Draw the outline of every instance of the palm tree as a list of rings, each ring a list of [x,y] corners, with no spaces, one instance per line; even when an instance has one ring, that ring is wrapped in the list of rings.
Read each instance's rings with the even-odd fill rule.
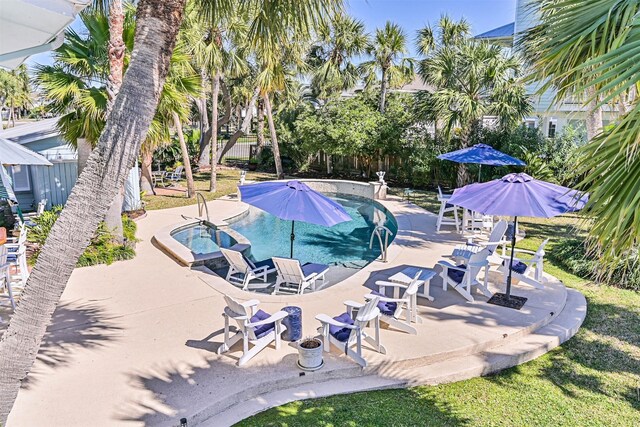
[[[519,123],[521,119],[531,111],[531,106],[524,87],[518,76],[520,72],[520,62],[517,57],[503,55],[501,48],[468,37],[468,27],[463,20],[455,25],[447,18],[443,17],[438,28],[439,37],[430,27],[419,31],[417,43],[420,51],[428,56],[419,62],[419,73],[424,82],[434,87],[434,91],[422,93],[419,98],[423,101],[421,114],[426,118],[444,123],[444,135],[450,139],[454,128],[459,127],[460,141],[463,148],[470,145],[472,137],[481,128],[483,116],[497,116],[500,126],[507,127]],[[465,185],[469,179],[465,164],[459,164],[457,182],[459,186]]]
[[[0,423],[4,425],[23,381],[33,365],[46,329],[80,255],[84,252],[113,199],[122,186],[145,138],[153,119],[163,85],[170,68],[170,60],[182,20],[185,0],[140,0],[137,4],[136,37],[130,63],[119,92],[99,140],[73,190],[59,218],[54,225],[25,286],[21,300],[0,342]],[[280,21],[282,11],[288,11],[289,19],[300,21],[303,26],[311,23],[319,10],[324,12],[328,4],[338,7],[339,1],[302,0],[297,2],[286,0],[271,0],[263,18],[272,22]],[[218,0],[218,12],[225,14],[235,13],[226,0]]]
[[[640,104],[636,95],[640,77],[640,65],[634,50],[640,41],[640,27],[638,23],[639,3],[634,0],[600,0],[596,2],[582,2],[574,0],[551,1],[545,0],[539,2],[540,24],[524,36],[525,52],[530,53],[534,45],[543,53],[532,57],[536,78],[549,79],[549,84],[558,89],[557,101],[570,94],[587,94],[581,98],[590,111],[608,104],[620,106],[621,115],[615,123],[596,136],[584,147],[577,173],[584,177],[579,186],[590,194],[585,212],[589,221],[590,242],[605,267],[611,267],[630,251],[638,248],[640,233],[638,211],[640,188],[640,159],[637,154]]]
[[[0,70],[0,131],[4,128],[2,121],[2,112],[5,108],[9,108],[8,125],[15,126],[15,122],[16,114],[20,113],[16,111],[27,107],[31,102],[31,91],[29,78],[26,66],[23,64],[16,69],[11,71]]]
[[[153,119],[163,84],[169,69],[170,60],[182,19],[184,0],[140,0],[138,4],[136,37],[134,51],[124,80],[99,140],[73,190],[59,218],[54,225],[25,286],[21,300],[0,342],[0,423],[5,425],[21,384],[33,365],[47,326],[79,257],[85,250],[118,191],[123,186]]]
[[[398,87],[411,81],[414,75],[413,66],[413,60],[402,56],[408,52],[406,35],[400,26],[394,23],[387,21],[384,27],[376,30],[372,40],[368,44],[366,51],[373,59],[365,62],[360,65],[361,72],[365,75],[365,81],[368,86],[378,81],[378,72],[380,75],[380,92],[379,111],[384,114],[387,93],[389,88]]]
[[[307,56],[307,62],[312,69],[312,76],[311,87],[315,95],[320,98],[325,99],[355,86],[361,76],[357,66],[351,62],[352,58],[363,54],[368,45],[368,40],[363,23],[345,14],[337,14],[327,23],[322,23],[317,31],[317,40],[312,46]]]

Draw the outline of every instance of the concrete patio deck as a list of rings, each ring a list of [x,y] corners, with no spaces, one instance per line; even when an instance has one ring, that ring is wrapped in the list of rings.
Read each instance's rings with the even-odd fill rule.
[[[569,291],[551,276],[544,291],[516,284],[514,293],[530,298],[521,312],[486,304],[486,298],[477,292],[475,303],[468,303],[454,290],[443,291],[438,278],[431,281],[432,302],[420,298],[419,314],[424,320],[415,336],[392,330],[382,330],[382,341],[387,349],[387,356],[365,349],[369,367],[364,370],[336,351],[325,357],[326,365],[321,370],[303,375],[295,366],[298,351],[286,343],[280,350],[265,349],[244,368],[234,366],[240,353],[237,346],[229,353],[218,357],[215,352],[222,340],[224,292],[242,299],[259,298],[265,311],[274,311],[288,304],[302,307],[305,335],[315,335],[318,323],[314,318],[317,313],[336,315],[343,311],[342,300],[361,300],[376,280],[384,279],[408,265],[431,267],[461,241],[459,233],[435,233],[435,216],[410,203],[394,199],[382,202],[397,218],[400,231],[389,251],[387,263],[376,261],[344,281],[322,291],[300,296],[276,296],[245,293],[204,269],[188,269],[164,254],[151,239],[157,230],[196,213],[196,206],[151,212],[139,222],[139,243],[135,260],[75,270],[49,328],[35,365],[21,391],[9,419],[9,426],[42,425],[177,425],[180,417],[186,417],[190,425],[226,426],[254,413],[291,400],[370,389],[449,382],[493,372],[535,358],[574,335],[586,315],[586,302],[580,293]],[[241,213],[247,206],[235,201],[215,200],[208,205],[213,220],[221,220]],[[502,285],[491,284],[492,290],[502,289]]]

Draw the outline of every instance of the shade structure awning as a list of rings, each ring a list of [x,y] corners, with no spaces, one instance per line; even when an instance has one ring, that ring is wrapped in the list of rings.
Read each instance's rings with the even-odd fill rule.
[[[511,165],[516,166],[526,166],[526,162],[508,155],[485,144],[476,144],[476,145],[440,155],[436,158],[443,160],[447,160],[459,163],[468,163],[484,165],[499,166],[507,166]]]
[[[1,0],[0,5],[0,67],[11,69],[16,68],[30,56],[39,53],[54,49],[62,42],[62,33],[67,26],[72,23],[78,13],[89,4],[92,0]]]
[[[328,227],[353,219],[340,204],[318,192],[312,189],[302,182],[295,180],[258,183],[245,185],[239,187],[242,202],[252,205],[281,219],[292,221],[291,238],[291,257],[293,257],[293,244],[295,237],[295,221],[300,221]]]
[[[43,156],[21,145],[2,138],[0,138],[0,164],[5,165],[31,165],[38,166],[36,165],[50,166],[53,164]]]

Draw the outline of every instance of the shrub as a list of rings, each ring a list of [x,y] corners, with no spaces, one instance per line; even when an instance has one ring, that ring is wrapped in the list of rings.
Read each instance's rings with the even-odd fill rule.
[[[606,269],[602,266],[597,255],[591,253],[586,250],[586,245],[584,240],[575,238],[566,238],[561,240],[553,246],[553,250],[548,255],[570,272],[580,277],[622,288],[632,289],[637,291],[640,290],[640,266],[638,263],[638,252],[635,250],[625,256],[620,258],[613,266]],[[608,270],[608,274],[603,273]]]
[[[131,259],[135,256],[135,251],[133,247],[137,240],[135,236],[137,227],[135,222],[126,216],[123,216],[123,228],[124,244],[120,245],[113,243],[113,235],[107,228],[104,222],[101,222],[95,235],[92,239],[90,244],[77,262],[77,266],[80,267],[102,264],[110,264],[116,261]],[[33,219],[35,226],[30,227],[28,239],[33,245],[34,249],[30,258],[30,262],[35,262],[46,240],[62,209],[62,206],[54,206],[51,210],[43,212],[39,217]]]

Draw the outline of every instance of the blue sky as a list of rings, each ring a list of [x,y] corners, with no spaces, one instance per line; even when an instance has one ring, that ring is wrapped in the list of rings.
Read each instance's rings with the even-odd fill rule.
[[[417,30],[427,24],[436,24],[441,14],[447,14],[453,18],[458,19],[464,17],[471,23],[473,34],[478,34],[514,21],[516,0],[347,0],[347,7],[350,14],[365,23],[368,32],[373,32],[376,27],[382,27],[388,19],[403,27],[407,34],[409,40],[413,41]],[[50,55],[46,53],[33,56],[27,63],[30,66],[36,63],[50,63]],[[414,53],[413,42],[410,47],[412,54]],[[78,24],[74,22],[74,28],[79,28]]]

